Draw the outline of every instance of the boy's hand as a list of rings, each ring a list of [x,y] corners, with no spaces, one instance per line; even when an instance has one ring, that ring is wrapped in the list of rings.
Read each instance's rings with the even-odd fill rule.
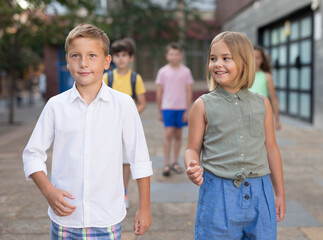
[[[136,214],[135,218],[134,227],[134,234],[137,235],[141,235],[145,233],[149,228],[151,224],[152,220],[152,218],[150,210],[147,210],[143,211],[139,209]]]
[[[72,199],[74,199],[74,197],[72,195],[65,191],[60,189],[56,189],[54,186],[45,196],[50,206],[54,212],[57,216],[68,216],[72,214],[76,209],[77,208],[66,201],[65,197]]]
[[[197,164],[197,161],[193,160],[192,159],[189,163],[189,165],[186,170],[186,173],[190,180],[195,184],[199,186],[202,185],[203,181],[203,175],[201,167]]]
[[[284,198],[280,197],[276,197],[275,200],[276,211],[277,217],[277,222],[279,222],[284,219],[286,209],[285,200]]]

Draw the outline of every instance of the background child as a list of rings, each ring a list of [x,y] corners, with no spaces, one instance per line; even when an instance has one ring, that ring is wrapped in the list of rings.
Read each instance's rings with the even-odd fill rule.
[[[252,46],[248,39],[242,34],[233,32],[224,32],[215,37],[212,42],[209,51],[207,76],[211,76],[208,81],[211,92],[202,96],[194,103],[189,116],[189,131],[187,147],[185,154],[186,173],[192,182],[200,186],[195,229],[195,239],[276,239],[277,229],[277,221],[281,221],[284,217],[285,211],[285,202],[283,178],[281,156],[275,138],[271,105],[266,97],[246,90],[253,84],[255,72],[254,57]],[[275,189],[276,199],[274,197],[271,180]],[[204,170],[202,174],[200,163]]]
[[[265,96],[268,97],[268,92],[272,104],[275,118],[275,129],[277,130],[281,129],[281,124],[279,120],[279,107],[278,100],[276,95],[275,88],[271,73],[272,69],[269,59],[266,54],[264,48],[258,45],[257,45],[255,46],[254,47],[255,57],[256,69],[255,80],[252,86],[249,90],[253,92],[256,92]]]
[[[179,151],[181,147],[182,127],[187,126],[188,111],[191,105],[192,97],[192,90],[191,86],[194,81],[190,70],[181,63],[182,57],[182,53],[181,46],[176,43],[170,43],[166,48],[166,57],[168,64],[164,66],[158,71],[156,79],[157,89],[157,101],[159,113],[159,118],[163,121],[165,129],[164,142],[164,149],[165,165],[163,171],[163,176],[169,176],[171,169],[180,174],[184,171],[182,169],[178,164]],[[174,154],[172,164],[170,167],[170,155],[171,143],[174,138]]]
[[[138,182],[140,206],[135,218],[134,230],[137,235],[143,234],[148,228],[151,222],[150,203],[150,189],[149,176],[153,174],[143,130],[138,112],[132,99],[128,96],[107,87],[102,81],[103,71],[109,68],[111,57],[108,52],[109,46],[109,39],[103,31],[92,25],[82,24],[72,30],[67,37],[65,44],[67,67],[75,81],[73,88],[50,99],[45,106],[28,143],[23,153],[24,170],[27,179],[33,179],[50,205],[48,213],[51,220],[51,239],[86,239],[94,237],[98,239],[121,239],[121,222],[126,214],[122,176],[122,156],[124,151],[130,162],[133,176]],[[47,179],[46,161],[47,157],[46,151],[54,141],[53,148],[51,182]]]
[[[122,39],[114,42],[111,47],[112,57],[116,67],[114,70],[104,74],[103,79],[106,84],[116,90],[128,94],[133,98],[137,105],[138,112],[142,113],[146,106],[145,89],[143,81],[140,75],[130,70],[130,66],[133,61],[134,57],[134,48],[133,44],[130,39]],[[123,162],[123,176],[125,192],[125,203],[127,208],[129,208],[129,200],[127,194],[127,189],[130,177],[130,166],[129,162],[124,155]]]

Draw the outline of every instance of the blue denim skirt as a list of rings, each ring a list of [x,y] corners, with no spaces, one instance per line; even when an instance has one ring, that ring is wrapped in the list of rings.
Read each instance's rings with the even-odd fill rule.
[[[204,171],[203,175],[204,181],[200,188],[199,195],[196,218],[195,231],[195,240],[239,240],[243,239],[247,240],[272,240],[277,239],[277,222],[274,195],[270,175],[254,178],[246,178],[238,188],[234,185],[233,180],[221,178],[216,176],[210,172]]]

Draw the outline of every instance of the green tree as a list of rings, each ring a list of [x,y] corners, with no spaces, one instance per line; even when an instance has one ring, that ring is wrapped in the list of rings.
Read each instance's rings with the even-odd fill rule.
[[[43,56],[43,49],[45,45],[62,45],[68,32],[78,23],[85,22],[91,22],[95,23],[97,19],[95,16],[95,6],[93,1],[79,0],[68,1],[68,0],[56,0],[66,11],[62,13],[56,11],[49,16],[46,12],[46,7],[53,2],[50,0],[7,0],[0,2],[0,70],[6,73],[8,77],[9,93],[9,124],[14,124],[14,102],[17,86],[17,76],[21,77],[26,69],[39,65]]]

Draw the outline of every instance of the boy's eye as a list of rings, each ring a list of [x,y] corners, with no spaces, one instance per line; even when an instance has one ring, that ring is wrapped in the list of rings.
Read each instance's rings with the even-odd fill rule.
[[[92,58],[96,56],[95,54],[90,54],[91,59]]]
[[[72,57],[73,58],[78,57],[78,54],[72,54],[71,58]]]

